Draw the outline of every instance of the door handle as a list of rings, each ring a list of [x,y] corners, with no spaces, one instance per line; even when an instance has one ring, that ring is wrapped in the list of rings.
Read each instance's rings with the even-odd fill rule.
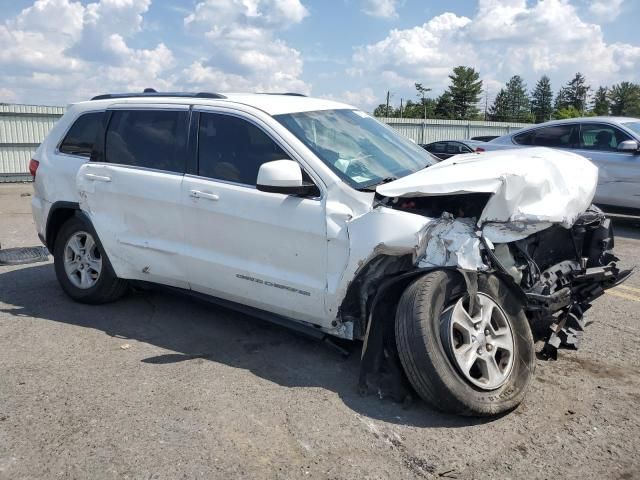
[[[219,200],[219,195],[208,192],[205,192],[197,190],[190,190],[190,196],[194,198],[202,198],[210,200],[215,201]]]
[[[100,175],[89,173],[87,173],[83,175],[87,180],[94,181],[107,182],[111,182],[111,177],[107,176]]]

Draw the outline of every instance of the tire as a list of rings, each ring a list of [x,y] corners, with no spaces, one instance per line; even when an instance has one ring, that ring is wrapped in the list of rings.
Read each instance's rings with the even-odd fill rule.
[[[114,271],[91,223],[81,216],[76,215],[65,222],[60,229],[56,238],[54,250],[54,264],[56,276],[63,290],[74,300],[81,303],[94,304],[100,304],[115,301],[126,292],[128,285],[126,281],[118,278]],[[72,259],[75,251],[70,245],[73,241],[76,248],[88,245],[89,238],[92,242],[88,253],[82,248],[82,255],[86,254],[79,269],[87,271],[83,273],[78,269],[73,273],[68,272],[76,267]],[[91,267],[86,267],[84,262],[91,263]],[[79,240],[80,244],[74,242]]]
[[[500,307],[491,314],[491,323],[496,318],[502,323],[493,330],[484,330],[487,334],[485,348],[476,348],[479,336],[473,335],[471,340],[460,341],[460,347],[451,346],[460,334],[457,330],[448,337],[459,325],[451,320],[457,306],[468,304],[464,280],[458,272],[441,270],[430,272],[414,281],[404,292],[400,299],[396,313],[395,332],[399,357],[409,381],[420,397],[434,407],[444,412],[472,416],[491,416],[512,410],[522,401],[535,370],[535,351],[531,331],[522,307],[505,285],[495,276],[480,275],[478,281],[479,298],[489,306],[492,302]],[[478,358],[468,372],[464,373],[454,353],[454,348],[469,352],[469,358]],[[499,369],[491,368],[495,375],[482,373],[487,371],[489,348],[497,361],[492,363]],[[504,351],[497,343],[506,344]],[[479,355],[488,355],[483,360]]]

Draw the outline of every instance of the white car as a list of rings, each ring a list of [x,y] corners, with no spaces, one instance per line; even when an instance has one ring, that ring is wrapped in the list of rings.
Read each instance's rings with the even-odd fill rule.
[[[536,364],[531,324],[555,324],[546,334],[549,355],[562,345],[575,346],[582,332],[582,313],[593,299],[628,275],[616,268],[609,220],[590,205],[596,186],[597,168],[579,155],[537,148],[463,155],[438,163],[423,149],[352,106],[298,95],[150,93],[102,95],[70,107],[40,146],[29,168],[34,176],[33,213],[39,236],[54,256],[55,271],[62,288],[74,300],[89,303],[111,302],[124,294],[131,283],[142,282],[167,286],[319,335],[363,341],[360,390],[377,389],[381,378],[390,372],[396,386],[409,384],[422,398],[441,410],[469,415],[491,415],[514,408],[523,398]]]

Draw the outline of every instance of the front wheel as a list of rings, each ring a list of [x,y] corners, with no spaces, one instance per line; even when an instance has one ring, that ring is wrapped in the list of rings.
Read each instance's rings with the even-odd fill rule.
[[[465,292],[464,279],[456,272],[443,270],[428,273],[413,282],[402,295],[397,309],[395,329],[398,352],[407,377],[416,391],[426,401],[444,412],[475,416],[495,415],[515,408],[523,399],[535,367],[535,351],[530,327],[521,305],[501,281],[495,276],[480,275],[478,282],[478,306],[474,313],[469,311],[469,297]]]
[[[78,216],[74,216],[61,227],[56,238],[54,250],[54,265],[57,278],[64,291],[72,298],[78,302],[96,304],[111,302],[122,296],[126,292],[127,282],[117,277],[114,272],[90,222]]]

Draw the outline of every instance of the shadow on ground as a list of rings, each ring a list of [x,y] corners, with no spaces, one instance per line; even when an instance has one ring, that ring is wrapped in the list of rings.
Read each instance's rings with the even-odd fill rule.
[[[348,407],[359,414],[393,423],[424,427],[461,427],[483,423],[488,420],[466,418],[442,414],[417,401],[407,408],[388,400],[381,400],[375,395],[363,397],[357,393],[360,345],[354,342],[350,357],[345,359],[324,344],[261,320],[197,301],[188,297],[162,291],[135,292],[113,304],[97,306],[82,305],[71,301],[59,288],[51,263],[28,266],[0,274],[0,302],[5,304],[0,310],[5,315],[19,317],[24,316],[99,330],[112,337],[135,340],[160,347],[171,352],[141,360],[158,368],[171,363],[203,359],[247,370],[260,377],[287,388],[314,387],[336,392]]]

